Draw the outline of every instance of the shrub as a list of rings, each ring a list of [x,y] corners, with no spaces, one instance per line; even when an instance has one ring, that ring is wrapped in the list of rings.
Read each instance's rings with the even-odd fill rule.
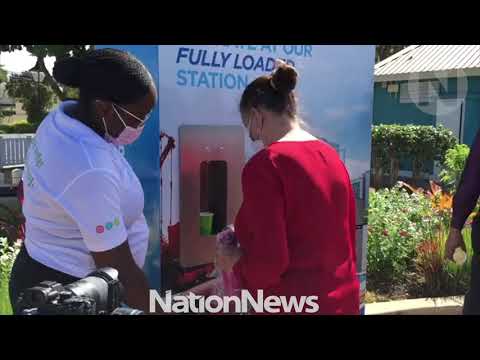
[[[8,285],[10,277],[11,270],[16,257],[20,249],[20,245],[17,241],[13,246],[9,246],[7,239],[4,238],[0,238],[0,315],[7,315],[12,313],[8,292]]]
[[[454,147],[448,150],[445,157],[445,160],[442,165],[442,170],[440,174],[440,177],[442,181],[450,191],[454,191],[458,185],[461,175],[466,164],[470,149],[467,145],[463,144],[459,144]]]
[[[448,229],[443,229],[432,239],[427,240],[421,243],[417,249],[416,268],[416,274],[418,275],[417,292],[418,296],[423,297],[440,297],[460,295],[464,295],[469,287],[470,280],[471,262],[473,254],[471,243],[471,229],[465,229],[463,232],[467,250],[467,260],[464,265],[459,265],[444,258],[445,243],[448,236]]]
[[[14,110],[2,110],[4,111],[0,111],[0,117],[7,117],[12,116],[16,114],[16,111]]]
[[[399,166],[400,159],[411,159],[413,164],[413,177],[415,182],[419,182],[421,172],[426,170],[426,166],[431,162],[435,160],[443,161],[447,150],[455,146],[456,140],[451,131],[440,125],[436,127],[431,126],[413,125],[375,125],[372,129],[372,162],[374,170],[374,181],[375,187],[381,187],[381,178],[379,174],[390,173],[390,185],[392,185],[398,180]]]
[[[0,204],[0,237],[6,237],[10,244],[12,244],[19,239],[24,237],[24,227],[25,219],[20,211],[15,210],[3,204]]]
[[[10,124],[6,124],[0,125],[0,133],[9,134],[32,134],[36,132],[38,125],[39,124],[33,124],[26,122],[16,122],[18,123]]]
[[[34,124],[26,122],[19,122],[11,125],[12,129],[12,133],[17,134],[26,134],[24,133],[30,134],[35,133],[38,127],[38,124]]]
[[[394,286],[404,282],[415,267],[416,250],[419,244],[426,239],[431,238],[434,230],[439,227],[441,220],[435,216],[430,199],[421,194],[415,193],[410,194],[398,184],[394,188],[372,191],[369,198],[370,205],[368,218],[369,222],[369,229],[367,259],[367,271],[370,287],[380,283]]]
[[[430,181],[430,189],[415,188],[400,181],[394,188],[377,191],[373,191],[370,198],[368,251],[367,256],[367,271],[369,279],[368,289],[376,291],[389,292],[402,283],[410,296],[419,297],[432,297],[461,295],[465,294],[469,286],[470,279],[471,261],[473,254],[471,243],[471,229],[469,225],[476,214],[472,213],[463,232],[467,249],[467,262],[460,266],[444,258],[445,243],[449,234],[453,195],[445,192],[438,184]]]
[[[32,74],[28,72],[25,72],[20,75],[15,76],[11,76],[6,85],[6,89],[10,96],[21,101],[23,109],[26,111],[28,123],[40,123],[54,104],[56,100],[56,96],[51,88],[45,81],[41,82],[34,81]]]

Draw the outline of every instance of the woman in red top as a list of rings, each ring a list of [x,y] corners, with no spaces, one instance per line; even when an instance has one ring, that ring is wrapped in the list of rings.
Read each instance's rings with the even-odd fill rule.
[[[236,219],[235,232],[241,248],[218,248],[217,253],[217,264],[224,271],[233,270],[245,289],[255,296],[258,290],[263,290],[264,298],[273,295],[290,297],[317,296],[318,314],[359,314],[359,283],[356,275],[355,232],[355,199],[347,170],[336,152],[332,147],[301,129],[301,120],[296,116],[297,103],[294,93],[298,75],[293,67],[280,62],[272,75],[259,77],[244,90],[240,105],[242,119],[252,141],[261,141],[265,147],[251,158],[244,168],[242,176],[243,203]]]

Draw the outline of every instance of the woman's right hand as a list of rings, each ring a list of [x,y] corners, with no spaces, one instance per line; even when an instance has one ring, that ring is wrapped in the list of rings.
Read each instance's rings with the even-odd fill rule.
[[[456,249],[459,247],[464,251],[466,252],[466,248],[465,244],[461,230],[453,228],[451,228],[449,234],[448,238],[445,245],[445,258],[450,259],[448,260],[453,260],[453,256]]]
[[[236,239],[234,230],[229,226],[221,232],[217,234],[216,239],[217,248],[228,247],[233,247],[237,245],[237,239]]]
[[[148,282],[144,272],[135,262],[127,240],[120,245],[112,249],[102,252],[91,252],[97,268],[111,267],[117,270],[120,281],[124,288],[125,294],[125,303],[132,308],[141,310],[150,314],[150,308],[149,296],[150,290]]]

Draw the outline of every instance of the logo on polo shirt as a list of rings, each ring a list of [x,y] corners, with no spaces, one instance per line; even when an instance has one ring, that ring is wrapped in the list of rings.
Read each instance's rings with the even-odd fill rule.
[[[103,225],[100,225],[96,226],[96,233],[101,234],[105,232],[105,230],[110,231],[112,228],[120,225],[120,221],[118,217],[117,217],[112,221],[110,221]]]

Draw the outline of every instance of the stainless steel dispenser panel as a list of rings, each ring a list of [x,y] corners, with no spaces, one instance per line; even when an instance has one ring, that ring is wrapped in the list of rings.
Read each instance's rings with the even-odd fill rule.
[[[215,254],[215,236],[201,236],[199,231],[200,221],[201,203],[200,199],[201,191],[200,187],[201,181],[200,171],[202,163],[212,161],[226,161],[227,175],[226,224],[233,223],[242,201],[241,174],[245,161],[244,131],[241,126],[186,125],[179,128],[180,174],[180,263],[182,267],[187,268],[213,262]]]

